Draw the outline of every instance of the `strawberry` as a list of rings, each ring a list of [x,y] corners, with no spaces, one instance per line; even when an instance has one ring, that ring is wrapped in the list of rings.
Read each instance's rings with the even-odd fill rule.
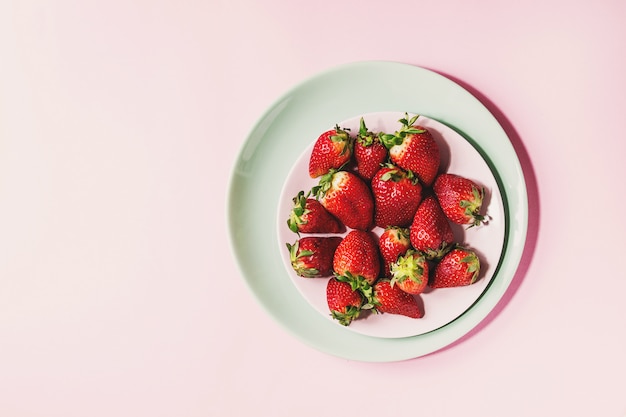
[[[360,129],[355,142],[353,152],[358,174],[365,180],[370,181],[383,163],[387,160],[388,156],[387,148],[383,145],[378,136],[368,130],[362,117],[360,120]]]
[[[429,285],[433,288],[454,287],[471,285],[477,281],[480,270],[480,262],[478,257],[475,252],[467,248],[457,246],[444,256],[436,266],[433,276]]]
[[[308,278],[331,276],[333,272],[332,268],[335,251],[342,240],[342,237],[316,237],[304,237],[298,240],[292,245],[288,243],[286,245],[289,251],[291,264],[297,275]]]
[[[375,282],[378,277],[380,270],[380,257],[377,244],[373,236],[370,232],[359,230],[351,230],[343,239],[334,252],[333,265],[335,276],[344,277],[343,280],[354,282],[360,287],[364,282],[371,285]]]
[[[311,178],[317,178],[327,173],[331,169],[337,169],[341,167],[349,161],[352,155],[353,141],[347,130],[342,129],[337,125],[334,129],[326,131],[320,135],[314,144],[309,162],[309,174]]]
[[[378,170],[371,182],[371,188],[374,199],[374,221],[375,225],[385,229],[388,226],[394,225],[402,227],[408,227],[411,223],[422,198],[422,187],[411,171],[405,171],[398,167],[391,164],[387,164]]]
[[[333,169],[326,174],[322,176],[317,186],[312,188],[312,192],[324,207],[342,223],[351,229],[368,230],[372,227],[373,220],[374,202],[371,192],[367,184],[357,175],[348,171],[337,171]]]
[[[396,262],[391,265],[391,273],[392,275],[391,284],[397,286],[405,292],[416,295],[422,293],[428,284],[429,266],[424,255],[418,251],[408,250],[405,255],[399,257]]]
[[[338,320],[340,324],[347,326],[355,319],[359,316],[363,302],[363,297],[359,291],[353,289],[349,283],[340,281],[333,277],[328,281],[326,291],[327,303],[333,319]]]
[[[322,204],[317,200],[313,198],[309,198],[310,192],[305,195],[302,190],[292,200],[294,204],[287,221],[289,229],[296,233],[341,233],[344,229],[342,224],[324,208]]]
[[[469,227],[480,225],[486,217],[480,214],[484,196],[484,189],[468,178],[453,174],[444,173],[438,176],[433,187],[433,189],[442,209],[450,221],[459,224],[469,224]]]
[[[440,259],[445,253],[449,251],[454,240],[453,232],[447,218],[443,212],[437,201],[433,196],[428,195],[421,203],[416,212],[412,223],[410,227],[410,239],[413,247],[418,250],[424,253],[427,259],[432,260]]]
[[[380,136],[383,143],[388,149],[391,162],[406,170],[412,171],[419,179],[423,185],[430,186],[433,182],[438,172],[440,164],[440,152],[437,144],[428,130],[420,125],[414,125],[419,115],[416,115],[411,118],[406,114],[405,118],[398,120],[402,124],[402,128],[393,134],[384,134]]]
[[[384,230],[381,234],[378,242],[383,264],[381,275],[385,277],[391,277],[391,264],[397,261],[398,257],[404,254],[412,247],[409,238],[409,232],[408,228],[403,228],[395,226],[390,226]]]
[[[401,290],[399,286],[391,285],[390,279],[381,279],[373,286],[373,297],[372,302],[374,311],[381,313],[397,314],[413,318],[419,318],[424,315],[415,297]]]

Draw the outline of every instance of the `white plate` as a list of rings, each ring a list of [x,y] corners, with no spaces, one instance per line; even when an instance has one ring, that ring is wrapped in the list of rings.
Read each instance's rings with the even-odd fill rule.
[[[259,313],[265,312],[301,341],[321,351],[351,360],[386,362],[402,360],[426,355],[457,341],[484,320],[500,301],[513,279],[524,249],[528,222],[528,203],[523,172],[515,151],[505,131],[488,109],[466,90],[446,77],[423,68],[392,62],[359,62],[330,69],[302,82],[278,98],[261,116],[250,132],[234,164],[229,184],[228,213],[230,243],[242,276],[260,306]],[[281,254],[285,247],[277,238],[276,219],[280,194],[293,164],[319,133],[338,122],[362,114],[389,110],[419,113],[445,124],[461,134],[485,159],[496,177],[504,205],[505,240],[503,252],[492,278],[481,297],[457,319],[433,331],[415,336],[400,338],[372,337],[338,326],[319,313],[298,291],[285,269]],[[257,318],[250,316],[238,318],[253,324]]]
[[[420,335],[444,326],[461,315],[478,300],[492,278],[502,253],[505,233],[504,210],[502,198],[495,178],[488,165],[476,149],[454,130],[430,118],[421,115],[416,123],[429,129],[439,146],[442,159],[441,172],[448,172],[467,177],[485,188],[484,212],[490,217],[489,224],[468,228],[452,224],[456,242],[463,243],[477,252],[481,262],[480,279],[473,285],[456,288],[429,289],[417,297],[425,312],[424,317],[416,319],[390,314],[364,314],[345,328],[369,336],[389,338],[398,338]],[[286,221],[293,206],[292,198],[301,190],[308,192],[320,179],[311,179],[308,173],[308,166],[313,144],[318,137],[312,137],[310,145],[294,163],[280,195],[277,217],[278,239],[283,263],[292,281],[305,300],[326,318],[341,326],[337,321],[331,318],[326,301],[326,284],[329,278],[304,278],[297,275],[291,265],[286,243],[293,243],[299,236],[288,228]],[[337,123],[341,128],[348,128],[352,132],[358,132],[361,116],[370,131],[392,133],[402,127],[398,120],[404,116],[404,112],[376,112],[357,116]],[[373,230],[379,237],[383,230],[376,226]]]

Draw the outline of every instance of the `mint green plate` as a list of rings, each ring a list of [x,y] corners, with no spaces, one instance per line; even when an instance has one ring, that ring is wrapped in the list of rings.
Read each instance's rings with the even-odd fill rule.
[[[501,299],[512,280],[521,258],[526,237],[528,214],[526,187],[519,160],[506,133],[491,113],[471,94],[453,81],[429,70],[409,65],[389,62],[358,62],[331,69],[315,76],[297,86],[277,100],[256,123],[244,144],[236,161],[230,181],[228,207],[231,244],[242,274],[251,290],[268,313],[300,340],[321,351],[347,359],[377,362],[398,361],[422,356],[438,350],[461,338],[482,321]],[[383,111],[396,111],[417,113],[439,121],[458,131],[483,155],[496,177],[503,199],[506,219],[504,247],[495,274],[482,296],[460,317],[440,328],[417,336],[401,338],[382,338],[363,335],[338,326],[321,315],[301,295],[291,281],[282,263],[277,237],[276,218],[281,190],[293,163],[318,135],[340,121],[362,114]]]

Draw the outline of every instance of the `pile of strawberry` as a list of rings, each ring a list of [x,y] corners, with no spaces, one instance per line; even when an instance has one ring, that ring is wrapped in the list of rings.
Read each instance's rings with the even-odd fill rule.
[[[481,213],[484,191],[472,180],[455,174],[440,172],[440,150],[428,129],[416,124],[418,116],[411,117],[407,114],[400,121],[400,128],[393,134],[369,131],[362,117],[356,138],[338,126],[321,134],[314,144],[309,162],[309,177],[319,179],[319,183],[306,193],[301,190],[293,199],[293,206],[287,221],[288,227],[300,237],[292,244],[286,243],[293,269],[301,278],[330,277],[327,284],[327,304],[333,318],[346,327],[365,310],[422,318],[425,312],[416,298],[427,288],[457,287],[473,284],[479,277],[480,261],[475,251],[455,240],[450,222],[475,227],[486,220]],[[379,236],[372,231],[376,226],[383,230]]]

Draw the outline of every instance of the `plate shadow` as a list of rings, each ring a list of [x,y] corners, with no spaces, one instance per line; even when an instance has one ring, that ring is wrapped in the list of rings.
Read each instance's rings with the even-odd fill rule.
[[[482,103],[492,114],[507,134],[518,157],[523,173],[527,189],[528,205],[528,224],[526,240],[518,268],[509,286],[500,300],[488,315],[476,326],[469,332],[454,342],[431,354],[443,351],[455,347],[479,332],[490,324],[505,308],[517,292],[526,276],[534,255],[540,226],[540,204],[538,184],[533,164],[522,139],[513,124],[499,107],[484,94],[466,82],[439,70],[426,68],[449,79],[464,88]]]

